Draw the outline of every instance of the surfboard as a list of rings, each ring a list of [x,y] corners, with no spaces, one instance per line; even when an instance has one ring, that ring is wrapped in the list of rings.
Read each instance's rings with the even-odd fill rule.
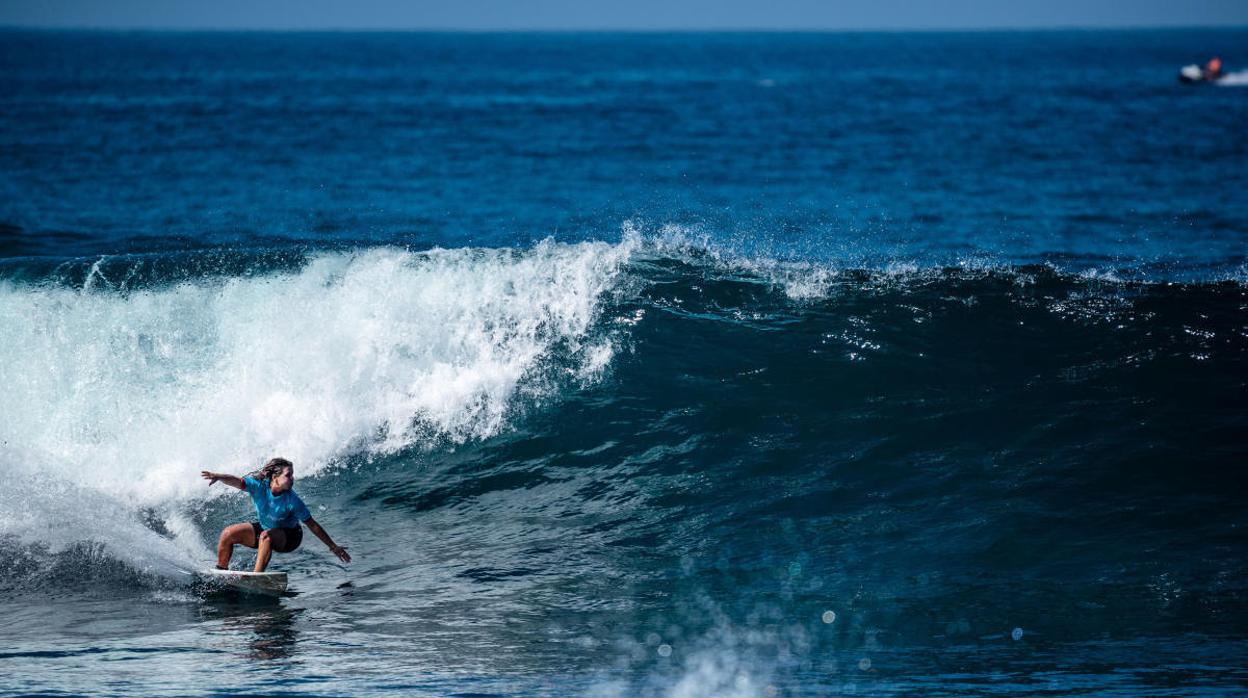
[[[212,569],[207,569],[196,572],[197,577],[211,588],[226,589],[231,589],[248,593],[272,596],[281,596],[287,589],[287,575],[283,572],[252,572]]]

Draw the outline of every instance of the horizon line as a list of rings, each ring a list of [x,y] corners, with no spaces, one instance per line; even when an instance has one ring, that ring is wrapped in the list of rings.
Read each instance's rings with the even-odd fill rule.
[[[1248,24],[1213,25],[1209,24],[1111,24],[997,25],[934,27],[930,26],[898,27],[877,26],[831,27],[608,27],[586,26],[554,27],[460,27],[456,26],[398,27],[362,26],[358,27],[178,26],[43,25],[0,24],[0,31],[92,32],[213,33],[370,33],[523,34],[597,33],[650,34],[771,33],[818,34],[857,33],[943,33],[1008,32],[1205,30],[1248,30]]]

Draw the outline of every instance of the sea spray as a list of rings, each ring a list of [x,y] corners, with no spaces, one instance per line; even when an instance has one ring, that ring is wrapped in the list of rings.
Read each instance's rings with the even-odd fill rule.
[[[0,286],[0,384],[0,424],[5,425],[0,457],[8,474],[42,478],[44,497],[19,517],[20,498],[7,497],[0,511],[0,535],[28,536],[60,520],[58,497],[68,509],[98,499],[96,509],[121,512],[136,533],[133,511],[152,506],[172,517],[178,502],[221,493],[202,487],[200,468],[242,473],[273,454],[293,459],[301,477],[317,475],[333,460],[355,452],[385,454],[428,440],[483,438],[502,430],[519,391],[553,390],[568,378],[590,379],[611,362],[611,337],[594,331],[605,295],[613,290],[635,243],[539,244],[529,249],[467,249],[414,252],[391,248],[313,254],[298,269],[246,277],[189,279],[134,289],[116,288],[94,271],[80,287],[7,282]],[[64,536],[67,541],[99,530],[78,520]],[[126,528],[114,519],[105,529]],[[106,533],[115,540],[130,534]]]

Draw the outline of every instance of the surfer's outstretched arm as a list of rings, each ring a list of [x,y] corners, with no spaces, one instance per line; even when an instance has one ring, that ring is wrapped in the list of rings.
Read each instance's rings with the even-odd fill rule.
[[[313,518],[310,517],[303,522],[311,532],[317,536],[338,558],[344,562],[350,562],[351,558],[344,548],[335,544],[328,534]]]
[[[228,474],[209,472],[211,471],[201,471],[201,476],[209,481],[210,486],[218,481],[241,490],[245,490],[246,486],[242,479]]]

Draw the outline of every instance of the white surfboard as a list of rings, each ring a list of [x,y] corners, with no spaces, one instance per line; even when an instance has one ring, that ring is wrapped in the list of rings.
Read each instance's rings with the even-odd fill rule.
[[[212,569],[197,571],[197,576],[209,585],[215,587],[232,589],[244,592],[274,596],[281,596],[287,589],[287,575],[283,572],[252,572]]]

